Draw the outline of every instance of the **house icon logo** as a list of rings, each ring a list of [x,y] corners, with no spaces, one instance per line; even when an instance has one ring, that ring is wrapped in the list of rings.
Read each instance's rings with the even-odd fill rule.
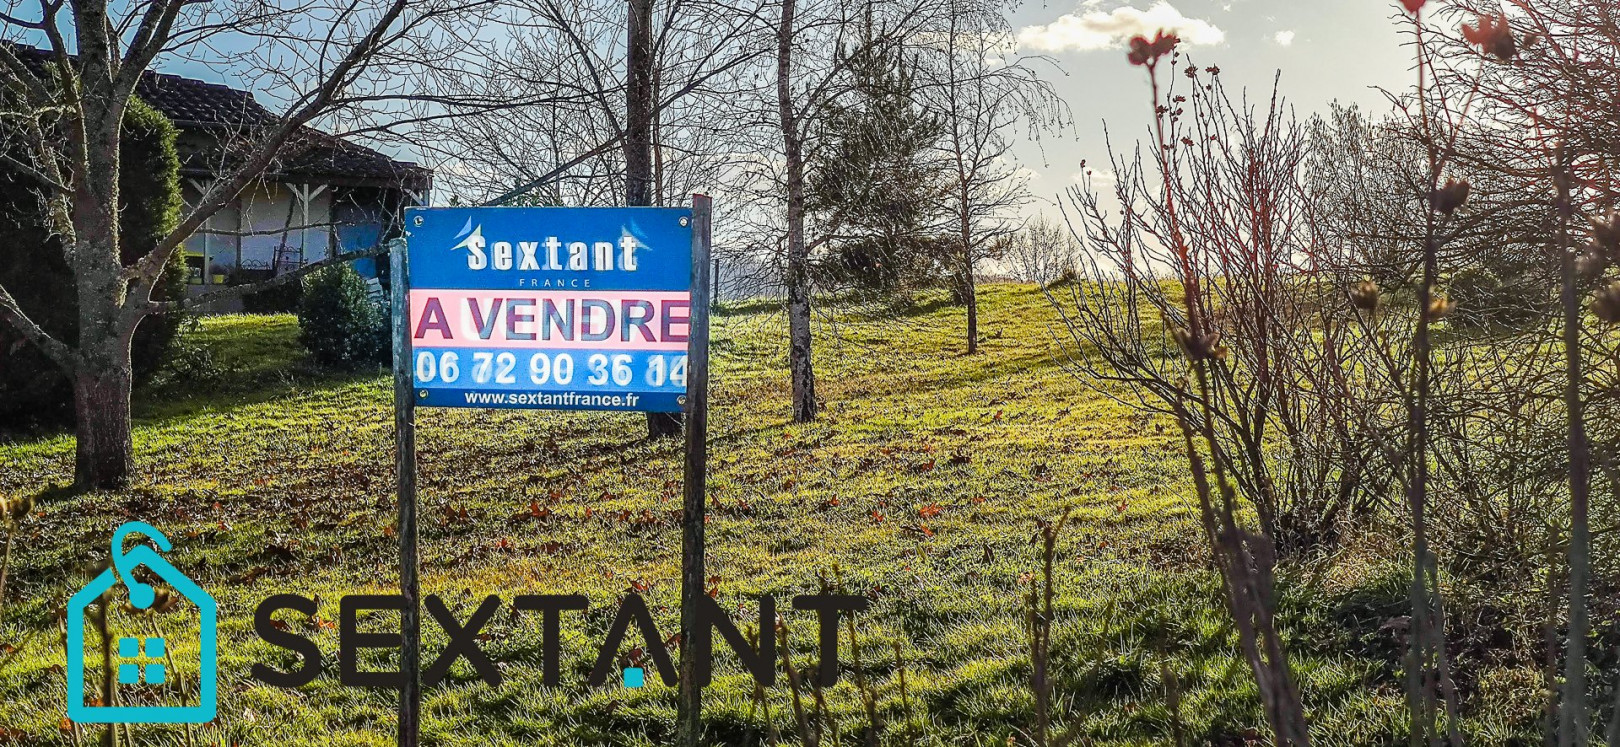
[[[215,718],[217,706],[217,606],[214,598],[158,554],[172,550],[172,543],[159,531],[145,522],[127,522],[114,531],[111,543],[111,566],[70,598],[67,613],[68,718],[79,723],[207,723]],[[135,571],[142,567],[173,590],[176,595],[196,607],[198,623],[197,652],[198,702],[185,705],[120,704],[116,702],[103,702],[86,689],[86,674],[90,664],[98,659],[107,667],[102,675],[122,686],[154,688],[186,673],[168,671],[178,659],[173,654],[178,645],[154,633],[144,637],[115,637],[110,628],[113,607],[109,593],[121,581],[127,592],[129,606],[140,612],[151,609],[158,596],[152,585],[136,579]],[[109,629],[97,658],[87,661],[85,647],[86,610],[95,606],[90,618]],[[144,535],[154,546],[141,543],[125,554],[124,539],[131,534]]]

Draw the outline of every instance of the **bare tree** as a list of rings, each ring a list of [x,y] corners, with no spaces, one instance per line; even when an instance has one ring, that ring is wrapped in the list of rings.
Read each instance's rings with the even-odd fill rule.
[[[620,0],[595,0],[561,3],[550,0],[513,0],[513,35],[488,84],[521,94],[529,103],[494,116],[443,121],[423,138],[446,163],[437,180],[466,203],[596,206],[625,204],[630,152],[647,153],[645,169],[649,172],[646,204],[663,205],[684,200],[690,192],[719,184],[729,162],[737,159],[742,102],[762,88],[752,64],[767,56],[757,8],[741,8],[705,0],[651,4],[645,31],[651,55],[639,58],[646,89],[631,97],[630,3]],[[625,140],[634,129],[640,144],[631,149]]]
[[[1043,214],[1028,222],[1023,229],[1007,239],[1002,259],[1018,281],[1036,284],[1045,288],[1075,274],[1079,250],[1078,244],[1066,226],[1046,218]]]
[[[154,302],[151,289],[173,253],[214,214],[293,151],[308,125],[326,123],[356,134],[400,133],[411,125],[500,107],[505,98],[431,94],[431,80],[443,74],[477,78],[483,70],[477,48],[495,6],[488,0],[356,0],[304,3],[291,10],[254,3],[200,4],[179,0],[123,4],[92,0],[65,7],[59,0],[11,1],[0,19],[0,34],[12,42],[40,41],[47,46],[48,63],[30,64],[22,47],[0,46],[0,106],[22,135],[7,153],[8,164],[37,184],[46,226],[59,237],[78,292],[78,341],[57,340],[34,323],[8,292],[0,288],[0,316],[43,350],[73,380],[77,421],[76,481],[84,487],[113,487],[127,481],[132,449],[129,416],[131,379],[130,338],[144,318],[259,290],[257,286],[236,287],[181,301]],[[237,72],[284,104],[282,114],[257,123],[231,144],[231,167],[185,212],[176,229],[138,260],[126,265],[119,259],[118,190],[120,124],[139,81],[159,59],[208,60],[222,70]],[[360,256],[351,252],[308,265],[270,282],[287,283],[323,266]],[[420,81],[423,86],[404,93],[400,80]]]
[[[628,39],[626,101],[626,129],[624,141],[625,183],[626,191],[625,204],[629,206],[649,206],[654,204],[654,85],[654,67],[653,0],[629,0],[627,35]],[[657,438],[678,435],[682,429],[679,413],[646,413],[649,438]]]
[[[979,314],[975,273],[984,261],[996,258],[1003,242],[1020,225],[1014,211],[1028,203],[1027,179],[1011,157],[1013,136],[1022,124],[1029,135],[1038,137],[1041,131],[1064,125],[1068,109],[1051,85],[1036,74],[1032,64],[1048,62],[1043,58],[1025,58],[1016,54],[1012,31],[1005,21],[1000,4],[991,0],[950,0],[930,71],[934,77],[925,95],[931,106],[947,123],[939,149],[945,164],[946,183],[940,208],[947,221],[944,232],[951,237],[954,292],[966,306],[967,353],[977,353]]]
[[[789,362],[793,417],[798,423],[814,420],[818,413],[812,357],[813,258],[819,249],[835,238],[845,217],[835,210],[819,213],[810,209],[807,175],[822,149],[831,145],[822,122],[835,108],[829,105],[852,93],[855,82],[850,63],[862,57],[843,53],[860,45],[889,48],[920,45],[948,10],[926,0],[863,0],[854,3],[831,0],[780,0],[771,23],[775,44],[775,92],[770,141],[760,141],[771,157],[759,160],[751,170],[759,232],[773,235],[789,322]]]
[[[787,233],[786,237],[784,282],[789,323],[789,361],[793,419],[797,422],[815,421],[818,410],[814,387],[814,375],[812,358],[811,295],[808,247],[805,234],[806,204],[803,114],[794,92],[794,65],[795,47],[802,33],[799,16],[800,0],[781,0],[776,37],[776,79],[777,103],[784,164]]]

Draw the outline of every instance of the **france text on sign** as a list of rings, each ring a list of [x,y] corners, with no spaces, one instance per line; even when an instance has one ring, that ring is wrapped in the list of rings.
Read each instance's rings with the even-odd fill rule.
[[[685,395],[690,311],[692,234],[689,208],[425,208],[408,210],[409,313],[414,383],[420,406],[499,408],[578,409],[677,412]]]

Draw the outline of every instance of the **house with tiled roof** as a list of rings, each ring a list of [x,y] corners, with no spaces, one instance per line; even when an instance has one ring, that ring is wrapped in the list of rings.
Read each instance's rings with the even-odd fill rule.
[[[184,244],[190,281],[199,293],[208,286],[254,282],[337,253],[366,248],[398,233],[404,207],[426,203],[433,172],[413,163],[395,160],[382,153],[308,126],[296,132],[265,176],[214,216]],[[278,117],[257,101],[251,92],[177,75],[147,72],[136,87],[137,96],[167,116],[179,131],[177,140],[183,199],[192,205],[217,177],[227,174],[240,162],[238,146],[249,142],[255,132],[278,121]],[[45,50],[12,46],[23,60],[42,65],[49,57]]]

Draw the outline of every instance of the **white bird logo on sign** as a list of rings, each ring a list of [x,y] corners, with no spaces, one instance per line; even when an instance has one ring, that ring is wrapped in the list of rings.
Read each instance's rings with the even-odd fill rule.
[[[470,217],[462,230],[458,233],[458,237],[466,237],[458,244],[451,247],[451,251],[462,249],[467,249],[475,254],[482,254],[485,247],[486,242],[481,232],[481,224],[474,227]]]

